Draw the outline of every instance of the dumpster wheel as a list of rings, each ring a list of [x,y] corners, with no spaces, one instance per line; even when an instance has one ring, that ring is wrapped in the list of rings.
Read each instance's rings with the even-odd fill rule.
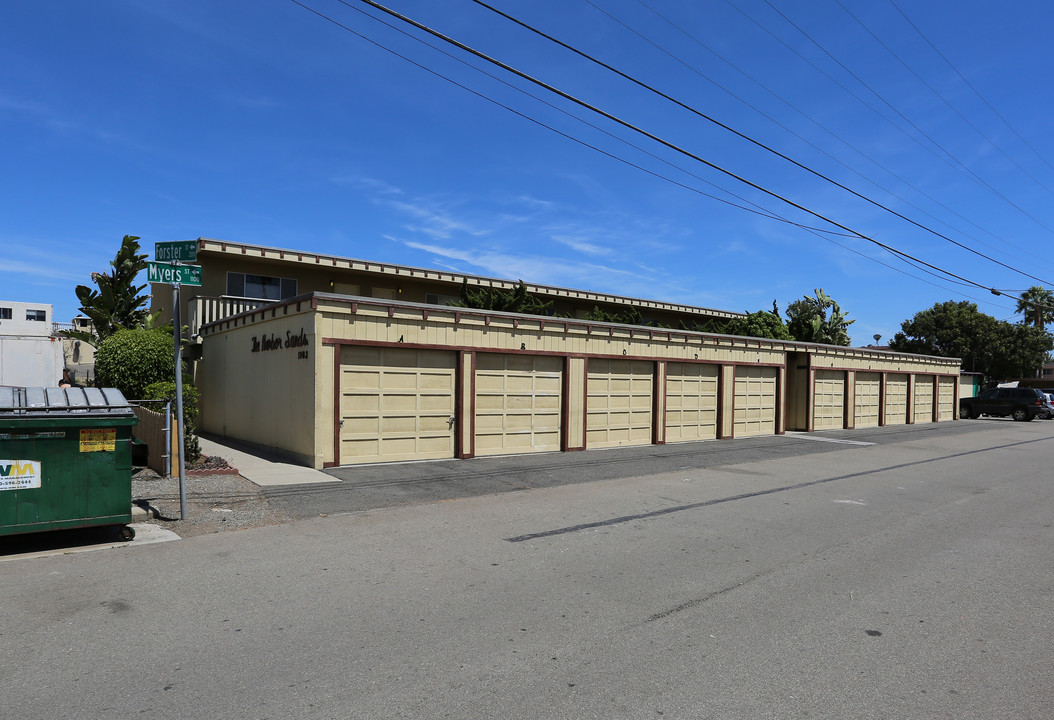
[[[135,536],[135,530],[128,526],[122,526],[120,529],[120,534],[123,541],[132,541]]]

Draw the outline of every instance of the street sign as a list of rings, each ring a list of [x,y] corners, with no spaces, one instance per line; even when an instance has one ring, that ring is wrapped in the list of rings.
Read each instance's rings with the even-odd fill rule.
[[[156,262],[148,262],[148,281],[152,283],[169,283],[196,286],[201,286],[201,267],[188,265],[174,265]]]
[[[188,241],[155,242],[155,260],[167,262],[177,261],[182,262],[195,262],[197,253],[198,244],[197,240],[192,240]]]

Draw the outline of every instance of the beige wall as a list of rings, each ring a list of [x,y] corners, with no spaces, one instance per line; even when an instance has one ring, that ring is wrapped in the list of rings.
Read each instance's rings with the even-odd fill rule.
[[[332,434],[333,416],[322,418],[317,414],[316,373],[322,348],[315,330],[316,317],[308,305],[297,311],[295,306],[287,306],[273,315],[269,310],[252,322],[232,326],[209,337],[195,369],[195,381],[201,393],[201,404],[198,425],[202,431],[284,451],[294,460],[312,466],[321,466],[321,459],[315,443],[318,426],[323,424]],[[308,345],[286,347],[286,339],[305,337]],[[332,395],[326,398],[332,409]]]
[[[202,430],[285,449],[305,463],[318,467],[335,462],[335,404],[340,347],[348,345],[432,349],[455,352],[459,379],[455,391],[459,407],[454,454],[464,457],[473,456],[475,439],[472,425],[477,399],[474,387],[477,353],[505,353],[560,357],[563,371],[562,448],[572,450],[591,446],[586,397],[592,388],[587,373],[613,360],[630,361],[634,368],[648,369],[654,399],[651,441],[665,442],[665,390],[670,367],[704,363],[716,369],[718,393],[714,410],[717,438],[784,431],[785,419],[797,411],[795,406],[811,403],[809,387],[800,398],[789,389],[797,380],[784,369],[789,352],[793,362],[806,364],[810,371],[846,377],[845,415],[852,421],[856,371],[867,372],[869,377],[896,372],[896,377],[958,377],[959,366],[956,360],[886,353],[864,349],[839,348],[543,318],[342,297],[326,293],[276,306],[204,327],[204,355],[197,368],[203,396]],[[251,353],[253,337],[298,335],[302,328],[309,339],[309,357],[301,357],[297,348]]]

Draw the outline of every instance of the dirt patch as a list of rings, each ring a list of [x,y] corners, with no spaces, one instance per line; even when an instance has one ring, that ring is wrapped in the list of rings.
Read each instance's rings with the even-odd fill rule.
[[[239,475],[232,468],[229,473],[222,473],[222,468],[229,466],[224,459],[210,457],[200,463],[188,464],[185,488],[187,510],[185,519],[181,519],[181,501],[178,477],[162,478],[150,469],[137,469],[132,476],[132,499],[134,504],[147,510],[150,516],[149,521],[184,537],[277,524],[289,521],[290,517],[271,508],[259,487]],[[190,474],[192,466],[209,470],[208,474]]]

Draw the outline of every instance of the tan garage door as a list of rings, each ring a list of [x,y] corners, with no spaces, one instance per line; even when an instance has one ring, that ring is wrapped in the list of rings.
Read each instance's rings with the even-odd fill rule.
[[[954,394],[956,386],[956,382],[955,378],[949,377],[938,377],[938,390],[939,394],[938,403],[938,417],[939,421],[944,421],[953,420],[956,416],[956,407]]]
[[[818,430],[829,429],[843,429],[845,425],[844,419],[845,411],[845,372],[830,370],[816,370],[814,386],[814,429]]]
[[[450,419],[454,416],[455,376],[455,353],[442,351],[344,346],[341,353],[339,462],[343,464],[385,461],[449,458],[454,455],[454,431]]]
[[[886,378],[886,406],[885,419],[886,425],[898,425],[907,423],[907,407],[908,377],[903,374],[889,374]]]
[[[917,423],[927,423],[933,421],[934,383],[934,375],[915,375],[914,398],[914,421]]]
[[[653,384],[653,363],[645,361],[590,359],[588,364],[587,421],[587,448],[648,444],[652,442]]]
[[[855,427],[878,427],[880,420],[881,375],[877,373],[865,373],[857,372],[855,379],[855,396],[854,419]]]
[[[734,437],[743,437],[770,434],[774,434],[776,429],[775,413],[777,390],[777,369],[764,367],[737,367],[735,371],[734,412]]]
[[[475,455],[486,455],[548,451],[561,450],[561,399],[563,380],[563,358],[520,355],[478,354],[475,379],[476,391]]]
[[[666,441],[670,443],[717,439],[718,366],[694,363],[668,363],[667,368],[666,395]]]

